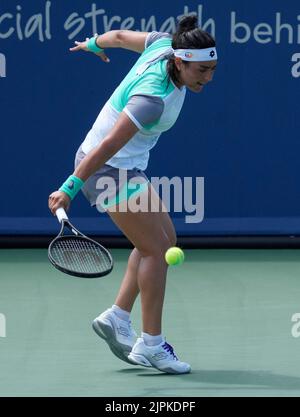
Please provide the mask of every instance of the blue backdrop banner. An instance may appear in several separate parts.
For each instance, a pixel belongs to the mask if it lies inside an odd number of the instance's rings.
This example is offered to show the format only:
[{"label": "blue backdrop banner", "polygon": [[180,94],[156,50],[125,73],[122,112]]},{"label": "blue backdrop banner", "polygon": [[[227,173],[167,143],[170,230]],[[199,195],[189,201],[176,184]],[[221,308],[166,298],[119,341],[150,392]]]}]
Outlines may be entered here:
[{"label": "blue backdrop banner", "polygon": [[[190,181],[188,187],[183,187],[182,210],[172,206],[170,210],[179,235],[300,234],[299,162],[300,146],[299,136],[300,128],[299,104],[300,100],[300,2],[295,0],[284,1],[276,0],[254,1],[229,0],[175,1],[171,3],[152,2],[147,5],[139,1],[39,0],[0,0],[0,110],[1,170],[2,186],[0,212],[0,234],[47,234],[57,232],[57,223],[47,208],[48,195],[60,186],[73,171],[75,152],[91,127],[101,108],[138,58],[138,53],[114,48],[106,51],[111,62],[106,64],[92,54],[69,52],[75,40],[83,40],[93,34],[119,29],[174,32],[178,18],[192,13],[198,16],[199,25],[216,37],[219,62],[213,81],[206,86],[201,94],[188,92],[184,107],[176,124],[171,130],[162,135],[152,152],[146,175],[158,178],[167,177]],[[69,216],[85,231],[92,234],[120,234],[107,216],[90,207],[81,194],[73,202]]]}]

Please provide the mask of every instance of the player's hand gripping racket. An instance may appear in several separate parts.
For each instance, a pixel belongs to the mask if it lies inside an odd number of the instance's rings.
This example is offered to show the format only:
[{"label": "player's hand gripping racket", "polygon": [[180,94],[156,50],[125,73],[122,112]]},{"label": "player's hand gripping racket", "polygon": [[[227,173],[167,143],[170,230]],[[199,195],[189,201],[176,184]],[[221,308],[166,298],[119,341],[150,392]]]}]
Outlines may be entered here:
[{"label": "player's hand gripping racket", "polygon": [[[63,208],[59,208],[56,212],[57,218],[61,224],[61,229],[58,235],[50,244],[48,250],[48,257],[51,263],[59,270],[67,274],[79,277],[88,278],[93,278],[102,277],[110,273],[113,268],[113,260],[109,251],[98,243],[84,235],[80,232],[71,224],[65,211]],[[64,232],[67,227],[72,233],[66,234]]]}]

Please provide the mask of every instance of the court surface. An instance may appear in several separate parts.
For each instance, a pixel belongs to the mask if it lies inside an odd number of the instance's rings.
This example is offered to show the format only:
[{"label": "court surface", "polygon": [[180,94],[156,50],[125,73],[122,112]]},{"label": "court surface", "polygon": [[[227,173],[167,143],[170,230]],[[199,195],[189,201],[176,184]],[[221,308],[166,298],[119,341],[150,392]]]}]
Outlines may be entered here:
[{"label": "court surface", "polygon": [[[192,374],[177,376],[163,374],[153,369],[131,366],[113,356],[106,344],[92,331],[91,324],[93,318],[112,304],[124,272],[130,250],[112,250],[116,266],[108,277],[91,280],[69,277],[54,269],[47,260],[47,250],[0,250],[0,312],[6,319],[6,337],[0,337],[0,396],[152,396],[156,397],[215,396],[300,396],[300,339],[292,335],[292,315],[300,312],[300,254],[298,250],[185,250],[186,260],[185,265],[169,269],[164,318],[164,334],[180,358],[190,363],[192,367]],[[141,328],[139,299],[132,313],[133,324],[139,334]]]}]

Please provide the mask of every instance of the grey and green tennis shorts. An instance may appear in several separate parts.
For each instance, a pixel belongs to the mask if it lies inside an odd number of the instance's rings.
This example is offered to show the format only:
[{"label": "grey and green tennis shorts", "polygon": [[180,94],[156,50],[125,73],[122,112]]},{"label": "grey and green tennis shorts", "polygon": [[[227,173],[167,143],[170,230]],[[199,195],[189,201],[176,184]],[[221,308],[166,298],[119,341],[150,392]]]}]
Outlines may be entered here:
[{"label": "grey and green tennis shorts", "polygon": [[[128,201],[130,197],[138,195],[148,189],[149,180],[143,171],[135,168],[128,170],[116,168],[106,164],[97,171],[87,180],[82,188],[82,192],[93,207],[97,206],[98,210],[101,206],[105,210],[118,204],[123,201]],[[76,154],[75,161],[75,169],[86,155],[80,146]]]}]

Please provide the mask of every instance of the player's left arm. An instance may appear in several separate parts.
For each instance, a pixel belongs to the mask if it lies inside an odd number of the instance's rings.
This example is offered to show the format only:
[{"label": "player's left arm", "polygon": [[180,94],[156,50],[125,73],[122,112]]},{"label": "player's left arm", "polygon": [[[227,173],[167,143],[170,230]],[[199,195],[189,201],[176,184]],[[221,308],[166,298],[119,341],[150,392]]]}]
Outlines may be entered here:
[{"label": "player's left arm", "polygon": [[[96,42],[99,47],[103,49],[112,48],[121,48],[129,50],[136,52],[141,53],[145,50],[145,43],[149,32],[139,32],[128,30],[113,30],[108,32],[101,35],[97,35],[97,38]],[[83,42],[75,41],[75,46],[69,50],[73,52],[82,50],[88,52],[87,43],[89,41],[89,37]],[[104,52],[95,53],[104,61],[109,63],[109,60]]]},{"label": "player's left arm", "polygon": [[97,37],[97,42],[98,46],[104,49],[109,48],[118,47],[136,52],[141,53],[145,50],[145,42],[149,32],[140,32],[129,30],[114,30],[116,31],[111,31],[101,35]]}]

